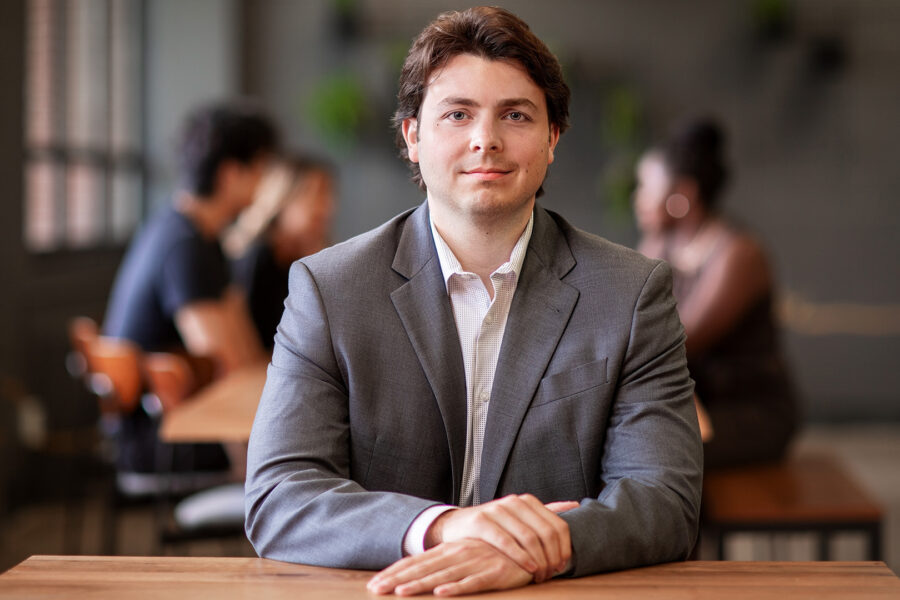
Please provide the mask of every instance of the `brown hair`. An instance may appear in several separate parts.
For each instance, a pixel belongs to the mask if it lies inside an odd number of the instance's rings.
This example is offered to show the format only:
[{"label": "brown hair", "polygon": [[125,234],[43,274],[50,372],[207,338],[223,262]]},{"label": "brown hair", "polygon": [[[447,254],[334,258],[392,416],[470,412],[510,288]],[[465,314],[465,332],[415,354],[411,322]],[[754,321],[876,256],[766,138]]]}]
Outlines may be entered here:
[{"label": "brown hair", "polygon": [[[410,160],[402,132],[402,122],[408,118],[418,118],[421,106],[431,74],[459,54],[471,54],[492,60],[514,60],[521,64],[534,82],[544,91],[550,124],[556,126],[562,134],[568,127],[568,106],[570,91],[563,78],[561,68],[556,58],[525,22],[505,9],[494,7],[475,7],[463,11],[445,12],[423,30],[413,43],[405,60],[399,80],[398,103],[392,121],[396,134],[396,142],[401,156],[410,166],[413,181],[425,192],[426,188],[418,165]],[[538,197],[544,192],[542,188],[537,191]]]}]

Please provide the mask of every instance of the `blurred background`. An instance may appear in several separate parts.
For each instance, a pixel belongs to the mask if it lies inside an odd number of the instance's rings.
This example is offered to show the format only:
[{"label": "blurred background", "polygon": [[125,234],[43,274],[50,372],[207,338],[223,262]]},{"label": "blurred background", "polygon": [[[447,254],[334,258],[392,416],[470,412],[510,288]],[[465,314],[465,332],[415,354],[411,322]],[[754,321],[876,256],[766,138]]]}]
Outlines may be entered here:
[{"label": "blurred background", "polygon": [[[60,538],[46,532],[46,518],[25,525],[30,508],[61,498],[59,473],[72,469],[71,457],[88,451],[97,417],[93,402],[65,370],[66,324],[75,314],[102,317],[113,276],[132,233],[147,215],[170,200],[174,174],[172,143],[181,118],[199,102],[234,97],[257,98],[282,128],[286,144],[326,155],[337,165],[339,200],[332,239],[340,241],[371,228],[423,199],[396,153],[389,124],[400,66],[412,37],[439,12],[472,3],[417,0],[5,0],[0,6],[0,169],[4,195],[0,210],[0,511],[4,523],[2,569],[33,552],[62,552]],[[631,207],[635,160],[678,119],[712,113],[726,127],[733,179],[722,200],[725,212],[754,231],[768,248],[776,270],[785,346],[802,396],[806,429],[800,443],[843,449],[847,461],[888,507],[900,501],[900,261],[900,167],[900,3],[892,0],[557,0],[550,2],[508,0],[500,3],[523,18],[559,57],[572,90],[571,129],[561,139],[542,202],[581,228],[632,247],[638,238]],[[898,571],[897,511],[888,513],[887,561]]]}]

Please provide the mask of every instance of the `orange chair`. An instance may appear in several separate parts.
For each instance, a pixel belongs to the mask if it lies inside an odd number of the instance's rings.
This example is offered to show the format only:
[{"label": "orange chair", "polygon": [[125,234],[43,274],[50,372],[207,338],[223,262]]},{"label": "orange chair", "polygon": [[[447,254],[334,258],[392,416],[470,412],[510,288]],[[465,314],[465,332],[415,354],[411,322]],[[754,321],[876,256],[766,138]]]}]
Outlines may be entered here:
[{"label": "orange chair", "polygon": [[103,412],[127,414],[135,410],[140,401],[144,385],[141,367],[141,351],[135,344],[127,340],[102,336],[98,336],[86,344],[86,358],[89,375],[89,387],[100,400],[100,407]]},{"label": "orange chair", "polygon": [[[227,481],[229,473],[225,471],[199,472],[173,472],[170,466],[155,472],[133,472],[116,466],[115,456],[119,447],[122,418],[141,408],[156,420],[165,408],[170,407],[187,397],[202,383],[212,375],[211,367],[195,376],[190,359],[172,354],[144,354],[137,345],[128,340],[100,335],[97,322],[88,317],[76,317],[69,324],[71,351],[66,362],[70,373],[82,380],[97,399],[100,411],[100,430],[107,452],[102,452],[114,468],[114,481],[110,482],[110,496],[104,531],[104,553],[114,554],[118,514],[122,507],[138,502],[155,499],[164,510],[169,496],[180,497]],[[158,522],[161,543],[165,543],[164,526]]]},{"label": "orange chair", "polygon": [[134,500],[135,495],[123,488],[121,477],[129,477],[114,467],[118,450],[122,416],[137,409],[143,390],[140,349],[130,341],[102,336],[96,321],[90,317],[80,316],[69,321],[68,331],[71,348],[66,360],[66,367],[73,376],[81,380],[97,400],[100,415],[99,430],[101,437],[100,456],[112,469],[111,478],[108,482],[108,506],[104,516],[103,537],[105,553],[112,554],[114,550],[119,509]]},{"label": "orange chair", "polygon": [[79,316],[71,320],[69,324],[70,352],[66,359],[67,368],[73,376],[82,379],[90,391],[98,397],[101,413],[127,413],[133,411],[140,400],[143,384],[141,369],[141,350],[130,341],[100,335],[98,326],[95,320],[89,317]]}]

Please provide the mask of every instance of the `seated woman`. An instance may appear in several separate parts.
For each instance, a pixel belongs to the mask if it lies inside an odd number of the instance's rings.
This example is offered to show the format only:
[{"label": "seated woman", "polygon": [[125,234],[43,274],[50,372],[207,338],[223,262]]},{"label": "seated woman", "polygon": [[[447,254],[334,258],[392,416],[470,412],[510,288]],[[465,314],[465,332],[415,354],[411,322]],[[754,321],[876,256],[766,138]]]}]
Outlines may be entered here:
[{"label": "seated woman", "polygon": [[334,185],[332,169],[329,164],[311,157],[298,155],[284,159],[270,169],[265,176],[254,204],[241,217],[226,238],[226,250],[232,258],[232,272],[235,283],[244,290],[253,322],[265,347],[270,350],[274,345],[274,336],[284,308],[284,301],[288,294],[288,281],[290,266],[296,260],[319,251],[328,245],[334,206]]},{"label": "seated woman", "polygon": [[724,219],[717,211],[719,194],[728,176],[722,158],[723,134],[715,122],[701,119],[683,126],[667,142],[645,153],[637,168],[638,186],[635,195],[635,214],[643,236],[638,249],[647,256],[664,259],[672,266],[674,293],[687,336],[686,345],[689,368],[696,385],[695,391],[707,467],[727,466],[778,459],[784,454],[798,423],[797,399],[781,352],[773,311],[773,278],[763,247],[750,234]]}]

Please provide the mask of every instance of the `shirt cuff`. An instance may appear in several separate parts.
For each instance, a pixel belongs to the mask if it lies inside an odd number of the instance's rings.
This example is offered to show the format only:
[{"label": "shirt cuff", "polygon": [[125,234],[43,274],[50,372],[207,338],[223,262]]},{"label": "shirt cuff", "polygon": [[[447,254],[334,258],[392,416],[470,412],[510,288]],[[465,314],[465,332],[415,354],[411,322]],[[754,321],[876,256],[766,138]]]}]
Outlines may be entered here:
[{"label": "shirt cuff", "polygon": [[421,554],[425,551],[424,544],[426,534],[429,528],[436,519],[442,514],[457,507],[447,505],[435,505],[425,510],[417,516],[408,529],[404,537],[402,548],[404,556],[409,556]]}]

